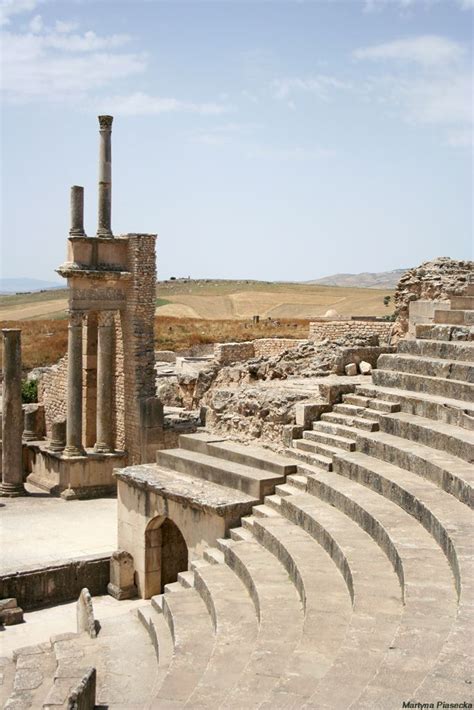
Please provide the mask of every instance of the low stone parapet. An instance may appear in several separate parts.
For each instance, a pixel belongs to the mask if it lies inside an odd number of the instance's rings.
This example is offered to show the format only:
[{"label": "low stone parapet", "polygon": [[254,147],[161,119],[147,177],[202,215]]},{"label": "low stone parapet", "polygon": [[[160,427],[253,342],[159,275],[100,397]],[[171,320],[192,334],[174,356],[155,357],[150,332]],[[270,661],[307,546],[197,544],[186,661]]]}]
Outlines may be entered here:
[{"label": "low stone parapet", "polygon": [[355,337],[365,338],[372,335],[378,335],[380,342],[389,342],[391,332],[393,325],[392,321],[372,320],[360,320],[346,319],[330,320],[322,318],[309,323],[309,339],[315,342],[321,341],[326,339],[332,341],[341,339],[348,335]]},{"label": "low stone parapet", "polygon": [[287,350],[295,348],[306,341],[305,340],[288,338],[263,338],[250,341],[230,343],[219,343],[214,346],[214,358],[222,366],[254,358],[277,356]]}]

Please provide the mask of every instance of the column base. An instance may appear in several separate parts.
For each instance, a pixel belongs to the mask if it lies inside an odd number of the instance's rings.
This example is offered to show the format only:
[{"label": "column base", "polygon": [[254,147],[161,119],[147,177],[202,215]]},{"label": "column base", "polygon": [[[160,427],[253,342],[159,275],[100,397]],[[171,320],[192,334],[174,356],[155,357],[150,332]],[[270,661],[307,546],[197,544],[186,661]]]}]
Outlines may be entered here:
[{"label": "column base", "polygon": [[123,588],[119,587],[112,583],[109,583],[107,587],[107,591],[109,595],[118,600],[124,600],[136,598],[138,595],[138,593],[136,585],[132,585],[128,587]]},{"label": "column base", "polygon": [[97,442],[94,446],[94,452],[97,453],[105,454],[114,452],[114,449],[110,446],[103,442]]},{"label": "column base", "polygon": [[70,446],[66,446],[63,451],[63,456],[68,457],[84,457],[87,455],[85,449],[82,447]]},{"label": "column base", "polygon": [[98,230],[96,236],[102,238],[113,238],[114,235],[113,235],[112,231],[108,230]]},{"label": "column base", "polygon": [[23,483],[14,483],[2,482],[0,485],[0,497],[17,497],[30,495],[29,494]]}]

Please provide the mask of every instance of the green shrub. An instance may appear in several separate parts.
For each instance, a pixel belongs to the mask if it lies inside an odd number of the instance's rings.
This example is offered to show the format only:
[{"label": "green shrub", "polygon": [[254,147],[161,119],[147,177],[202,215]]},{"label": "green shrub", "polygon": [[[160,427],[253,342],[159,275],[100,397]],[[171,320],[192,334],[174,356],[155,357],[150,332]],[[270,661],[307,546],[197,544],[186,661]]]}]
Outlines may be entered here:
[{"label": "green shrub", "polygon": [[25,404],[33,403],[37,402],[38,389],[38,385],[37,380],[23,380],[21,390],[22,398],[22,402]]}]

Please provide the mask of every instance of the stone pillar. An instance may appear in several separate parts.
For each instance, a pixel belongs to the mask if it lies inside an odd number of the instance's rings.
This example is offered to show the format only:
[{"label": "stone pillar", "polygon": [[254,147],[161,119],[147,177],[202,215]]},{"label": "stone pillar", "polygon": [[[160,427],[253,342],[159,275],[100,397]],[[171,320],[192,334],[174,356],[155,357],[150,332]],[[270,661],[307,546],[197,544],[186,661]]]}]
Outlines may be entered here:
[{"label": "stone pillar", "polygon": [[113,116],[102,115],[98,117],[100,128],[99,167],[98,220],[98,225],[97,236],[112,238],[113,236],[111,228],[111,131]]},{"label": "stone pillar", "polygon": [[10,497],[26,495],[23,480],[22,437],[23,427],[23,417],[21,395],[21,329],[3,329],[3,401],[2,424],[2,480],[0,488],[0,495]]},{"label": "stone pillar", "polygon": [[69,232],[70,236],[86,236],[85,233],[83,224],[84,204],[84,188],[80,186],[72,186],[70,194],[70,228]]},{"label": "stone pillar", "polygon": [[113,311],[104,311],[98,313],[97,368],[97,440],[94,448],[96,452],[108,453],[114,450],[113,433],[113,419],[112,412],[114,377],[115,373],[114,362],[114,338],[115,328]]},{"label": "stone pillar", "polygon": [[51,437],[49,446],[49,450],[55,453],[61,453],[64,451],[66,443],[66,420],[55,420],[52,424]]},{"label": "stone pillar", "polygon": [[83,359],[82,344],[83,322],[83,313],[78,311],[70,311],[68,331],[68,377],[67,402],[66,447],[64,451],[64,456],[80,456],[85,454],[82,444],[82,367]]}]

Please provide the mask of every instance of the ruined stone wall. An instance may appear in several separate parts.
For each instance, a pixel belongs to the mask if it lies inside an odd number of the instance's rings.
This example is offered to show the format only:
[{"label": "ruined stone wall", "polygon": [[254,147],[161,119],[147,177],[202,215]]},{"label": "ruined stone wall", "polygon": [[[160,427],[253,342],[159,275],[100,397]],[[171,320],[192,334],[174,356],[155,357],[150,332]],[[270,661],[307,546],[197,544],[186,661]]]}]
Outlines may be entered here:
[{"label": "ruined stone wall", "polygon": [[47,436],[51,436],[51,431],[52,423],[58,419],[65,419],[67,410],[67,355],[62,358],[56,364],[42,372],[38,380],[38,402],[44,404],[46,431]]},{"label": "ruined stone wall", "polygon": [[271,357],[280,354],[289,349],[295,348],[304,341],[299,339],[283,338],[262,338],[257,340],[232,343],[219,343],[214,346],[214,358],[222,366],[251,359],[257,357]]},{"label": "ruined stone wall", "polygon": [[132,274],[131,280],[127,286],[126,305],[121,320],[123,336],[124,406],[127,414],[125,432],[125,446],[130,464],[141,462],[142,424],[140,402],[155,395],[154,357],[154,324],[156,275],[155,252],[156,235],[140,234],[129,234],[128,239],[128,267]]},{"label": "ruined stone wall", "polygon": [[434,260],[424,263],[419,266],[408,271],[401,277],[395,295],[395,307],[396,319],[393,332],[395,339],[403,338],[409,330],[409,304],[418,300],[430,301],[434,300],[447,301],[453,293],[462,293],[468,282],[474,280],[474,261],[466,261],[451,259],[447,257],[440,257]]},{"label": "ruined stone wall", "polygon": [[389,321],[375,321],[336,320],[332,321],[318,321],[310,322],[309,327],[309,340],[316,342],[321,341],[326,339],[332,341],[341,339],[351,334],[355,337],[359,337],[363,338],[374,335],[379,337],[380,342],[388,342],[391,334],[393,323]]},{"label": "ruined stone wall", "polygon": [[115,319],[115,375],[114,404],[115,422],[114,420],[115,445],[118,450],[125,450],[125,393],[124,370],[124,347],[120,313],[117,312]]}]

